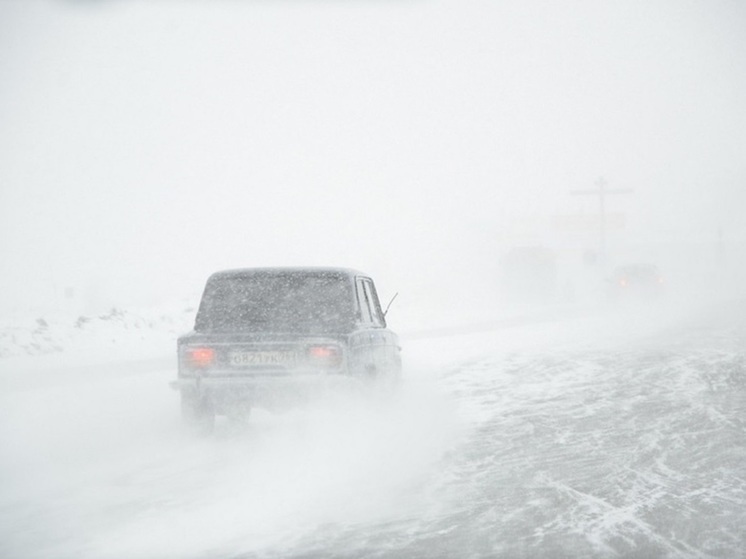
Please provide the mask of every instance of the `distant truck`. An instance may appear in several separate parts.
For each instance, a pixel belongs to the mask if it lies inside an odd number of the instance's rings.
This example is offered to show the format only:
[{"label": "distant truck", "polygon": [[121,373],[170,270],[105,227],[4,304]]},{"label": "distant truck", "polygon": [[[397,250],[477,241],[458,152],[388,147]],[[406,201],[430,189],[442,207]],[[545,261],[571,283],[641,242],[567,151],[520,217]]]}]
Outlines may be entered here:
[{"label": "distant truck", "polygon": [[337,268],[252,268],[217,272],[208,278],[192,331],[177,339],[178,377],[171,385],[180,392],[182,416],[187,423],[204,431],[211,430],[216,415],[245,416],[252,406],[282,407],[311,398],[318,391],[338,384],[395,385],[401,374],[399,337],[388,328],[373,280],[361,271]]}]

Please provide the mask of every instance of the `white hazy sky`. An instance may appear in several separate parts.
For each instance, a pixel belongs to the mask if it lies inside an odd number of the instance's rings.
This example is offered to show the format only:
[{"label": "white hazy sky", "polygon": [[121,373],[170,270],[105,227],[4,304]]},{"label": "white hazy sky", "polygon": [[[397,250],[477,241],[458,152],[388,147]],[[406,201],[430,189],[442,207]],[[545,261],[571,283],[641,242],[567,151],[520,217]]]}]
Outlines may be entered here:
[{"label": "white hazy sky", "polygon": [[590,188],[600,175],[614,188],[634,188],[634,193],[609,200],[609,210],[626,213],[628,239],[746,239],[746,3],[735,0],[629,0],[625,1],[229,0],[0,0],[0,287],[6,302],[32,301],[69,286],[104,291],[113,303],[156,299],[199,290],[206,276],[218,268],[266,265],[341,265],[366,269],[393,287],[431,282],[467,265],[473,274],[488,273],[501,242],[555,242],[558,234],[544,226],[546,216],[596,211],[593,200],[570,196],[571,189]]}]

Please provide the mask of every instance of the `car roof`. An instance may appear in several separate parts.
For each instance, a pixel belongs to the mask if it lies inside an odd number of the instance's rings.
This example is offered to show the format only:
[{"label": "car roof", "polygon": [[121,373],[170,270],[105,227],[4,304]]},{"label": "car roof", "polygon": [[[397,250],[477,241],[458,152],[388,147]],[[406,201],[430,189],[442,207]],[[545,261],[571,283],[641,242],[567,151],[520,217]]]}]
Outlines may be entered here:
[{"label": "car roof", "polygon": [[658,274],[658,269],[656,265],[652,264],[638,263],[640,264],[631,264],[619,266],[615,268],[615,274]]},{"label": "car roof", "polygon": [[353,278],[357,276],[363,276],[368,277],[368,275],[355,269],[338,267],[257,267],[255,268],[243,268],[223,270],[213,273],[209,278],[244,277],[254,275],[335,275]]}]

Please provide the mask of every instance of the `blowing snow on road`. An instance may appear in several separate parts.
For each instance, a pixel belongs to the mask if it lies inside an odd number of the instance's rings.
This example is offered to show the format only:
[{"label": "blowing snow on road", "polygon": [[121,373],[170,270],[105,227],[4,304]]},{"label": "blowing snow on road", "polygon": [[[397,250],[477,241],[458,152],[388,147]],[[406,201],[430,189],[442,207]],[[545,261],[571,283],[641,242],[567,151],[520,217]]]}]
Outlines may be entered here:
[{"label": "blowing snow on road", "polygon": [[743,303],[675,315],[645,308],[514,324],[480,332],[434,336],[405,336],[406,380],[399,395],[389,401],[336,394],[309,407],[280,414],[257,410],[246,424],[220,422],[211,438],[195,438],[182,431],[176,396],[166,388],[175,368],[169,360],[33,369],[34,358],[6,360],[2,370],[0,548],[4,557],[622,557],[741,557],[746,546],[746,323]]}]

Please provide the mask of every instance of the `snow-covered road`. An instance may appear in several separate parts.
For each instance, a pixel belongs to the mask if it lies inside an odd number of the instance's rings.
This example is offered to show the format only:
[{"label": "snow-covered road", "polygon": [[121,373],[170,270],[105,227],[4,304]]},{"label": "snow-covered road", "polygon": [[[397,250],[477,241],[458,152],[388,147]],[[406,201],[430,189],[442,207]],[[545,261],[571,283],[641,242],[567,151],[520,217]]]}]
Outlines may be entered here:
[{"label": "snow-covered road", "polygon": [[133,558],[186,557],[746,557],[746,305],[732,303],[694,312],[649,307],[508,326],[489,331],[404,339],[407,382],[394,401],[333,397],[310,408],[277,415],[256,410],[247,426],[220,422],[213,437],[195,440],[180,429],[177,396],[166,388],[174,373],[169,358],[137,363],[19,370],[0,364],[0,556],[12,558],[51,557]]}]

